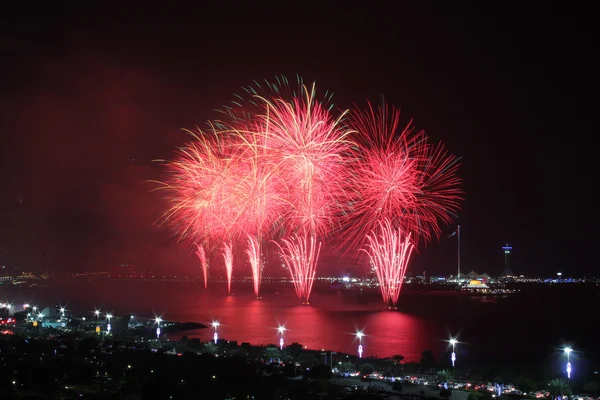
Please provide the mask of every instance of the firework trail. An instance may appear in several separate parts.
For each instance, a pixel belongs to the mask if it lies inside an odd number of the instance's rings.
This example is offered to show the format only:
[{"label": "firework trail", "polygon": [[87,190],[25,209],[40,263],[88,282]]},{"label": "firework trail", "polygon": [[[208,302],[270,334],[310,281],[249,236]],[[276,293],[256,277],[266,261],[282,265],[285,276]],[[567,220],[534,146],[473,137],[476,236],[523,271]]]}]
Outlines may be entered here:
[{"label": "firework trail", "polygon": [[411,233],[405,235],[400,228],[394,228],[388,219],[379,224],[379,229],[375,230],[367,236],[367,243],[365,251],[368,255],[372,266],[375,270],[379,283],[383,300],[387,304],[394,307],[397,303],[398,299],[410,257],[414,247],[410,239]]},{"label": "firework trail", "polygon": [[282,244],[279,248],[279,253],[287,267],[290,273],[298,298],[305,304],[309,304],[309,300],[316,273],[316,269],[321,247],[321,242],[317,243],[316,237],[306,231],[303,235],[295,235],[290,239],[283,239]]},{"label": "firework trail", "polygon": [[345,227],[342,245],[348,249],[366,246],[379,280],[384,301],[395,305],[413,244],[417,244],[421,240],[426,243],[432,240],[433,236],[439,237],[441,231],[440,223],[448,223],[459,208],[462,193],[459,188],[461,180],[457,177],[458,159],[447,153],[441,145],[432,146],[423,131],[416,131],[410,123],[401,130],[399,122],[400,116],[399,111],[384,106],[376,111],[370,106],[364,111],[358,111],[350,115],[349,124],[355,135],[354,139],[358,144],[350,158],[352,165],[347,175],[345,195],[350,206],[350,211],[343,222]]},{"label": "firework trail", "polygon": [[225,264],[226,274],[227,278],[227,282],[228,294],[231,295],[231,282],[232,278],[233,258],[232,248],[233,248],[231,243],[225,242],[222,247],[222,252]]},{"label": "firework trail", "polygon": [[343,187],[340,181],[343,177],[345,162],[343,157],[352,143],[346,139],[349,133],[340,122],[345,113],[335,120],[325,105],[315,100],[315,84],[309,87],[302,85],[299,94],[291,99],[256,97],[259,105],[261,100],[266,111],[256,116],[256,134],[269,150],[274,167],[279,173],[283,183],[283,191],[287,204],[280,216],[280,235],[285,238],[280,252],[292,277],[298,297],[303,303],[308,303],[314,279],[321,244],[316,245],[317,237],[325,237],[335,228],[339,207],[338,196]]},{"label": "firework trail", "polygon": [[196,254],[199,258],[203,274],[204,279],[204,283],[205,289],[207,289],[208,275],[208,262],[206,256],[206,254],[204,248],[201,244],[196,244]]},{"label": "firework trail", "polygon": [[249,261],[252,269],[254,292],[258,299],[259,298],[260,290],[260,286],[263,266],[261,258],[261,250],[260,241],[255,237],[248,235],[248,243],[246,252],[249,258]]}]

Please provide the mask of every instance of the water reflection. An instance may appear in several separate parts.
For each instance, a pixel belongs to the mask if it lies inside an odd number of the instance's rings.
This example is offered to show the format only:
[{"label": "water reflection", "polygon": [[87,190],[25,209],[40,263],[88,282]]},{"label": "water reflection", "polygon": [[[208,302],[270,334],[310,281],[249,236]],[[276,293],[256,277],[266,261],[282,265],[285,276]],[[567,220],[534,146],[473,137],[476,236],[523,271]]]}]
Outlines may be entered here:
[{"label": "water reflection", "polygon": [[[281,324],[286,326],[285,340],[287,344],[298,342],[310,348],[356,353],[357,345],[354,334],[358,330],[364,330],[366,336],[363,340],[364,355],[384,357],[401,354],[408,360],[419,360],[421,352],[425,349],[440,350],[441,342],[432,338],[445,337],[424,319],[396,311],[382,310],[379,305],[372,306],[346,304],[340,296],[330,295],[314,296],[311,306],[299,305],[294,295],[281,295],[263,300],[256,300],[250,295],[228,296],[214,296],[203,292],[195,302],[195,307],[182,310],[169,310],[165,317],[174,320],[191,320],[209,323],[215,319],[221,323],[219,334],[221,338],[266,345],[278,343],[277,327]],[[211,339],[213,332],[209,328],[186,333],[191,337],[197,337],[207,341]]]}]

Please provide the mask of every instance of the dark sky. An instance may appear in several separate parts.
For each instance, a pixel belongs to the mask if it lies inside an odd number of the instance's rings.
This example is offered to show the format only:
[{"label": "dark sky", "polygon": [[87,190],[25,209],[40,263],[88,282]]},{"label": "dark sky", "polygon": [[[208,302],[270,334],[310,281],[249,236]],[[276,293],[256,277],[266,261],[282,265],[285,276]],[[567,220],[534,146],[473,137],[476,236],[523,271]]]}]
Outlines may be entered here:
[{"label": "dark sky", "polygon": [[[173,241],[166,229],[153,226],[165,206],[146,181],[163,177],[153,159],[171,157],[174,147],[187,140],[180,128],[190,128],[218,115],[212,110],[229,101],[242,85],[281,74],[317,82],[317,89],[334,91],[336,105],[345,108],[367,99],[378,101],[384,93],[386,101],[402,108],[405,115],[463,159],[462,174],[467,198],[460,216],[463,238],[463,269],[498,274],[502,269],[502,246],[506,241],[515,247],[511,266],[516,273],[542,275],[591,273],[591,265],[575,255],[582,244],[575,223],[579,201],[572,181],[577,172],[576,136],[589,128],[579,107],[592,32],[572,17],[487,17],[439,11],[415,15],[414,10],[369,9],[369,1],[359,8],[318,6],[287,11],[282,5],[268,9],[242,9],[230,4],[221,9],[181,9],[110,6],[38,9],[35,16],[24,10],[6,10],[1,17],[0,163],[1,171],[0,264],[36,271],[105,270],[118,263],[129,263],[166,272],[198,274],[197,260]],[[444,238],[422,249],[411,265],[412,273],[449,274],[456,270],[456,240]],[[344,272],[346,261],[328,255],[320,267],[321,274]]]}]

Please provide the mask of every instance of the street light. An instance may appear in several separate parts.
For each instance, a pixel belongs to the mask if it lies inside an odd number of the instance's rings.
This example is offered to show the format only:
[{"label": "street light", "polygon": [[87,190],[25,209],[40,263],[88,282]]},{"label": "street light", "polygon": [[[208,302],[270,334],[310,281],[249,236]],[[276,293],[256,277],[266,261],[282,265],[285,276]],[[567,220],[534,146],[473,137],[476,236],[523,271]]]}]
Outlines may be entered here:
[{"label": "street light", "polygon": [[360,331],[355,332],[355,336],[359,339],[359,343],[358,350],[359,358],[362,358],[363,348],[362,343],[362,339],[364,335],[364,332]]},{"label": "street light", "polygon": [[94,313],[98,321],[100,314],[100,310],[95,310]]},{"label": "street light", "polygon": [[113,316],[109,313],[107,314],[106,315],[106,319],[108,320],[107,329],[107,333],[111,334],[110,333],[112,328],[110,321]]},{"label": "street light", "polygon": [[162,323],[162,318],[160,317],[156,317],[155,320],[155,322],[158,326],[156,330],[157,340],[159,339],[161,331],[160,326],[161,321]]},{"label": "street light", "polygon": [[565,347],[564,350],[565,355],[566,353],[567,359],[567,365],[566,367],[568,380],[571,376],[571,371],[570,354],[572,352],[572,348],[568,347]]},{"label": "street light", "polygon": [[453,374],[455,374],[455,362],[456,360],[455,347],[458,342],[457,341],[455,338],[451,338],[449,341],[449,342],[452,346],[452,350],[451,359],[453,370]]},{"label": "street light", "polygon": [[278,329],[278,331],[280,335],[280,341],[279,339],[280,346],[280,350],[283,350],[284,342],[284,338],[283,338],[285,330],[286,330],[285,326],[279,326]]},{"label": "street light", "polygon": [[213,338],[216,345],[218,340],[218,335],[217,331],[220,324],[218,321],[213,321],[212,324],[213,330],[214,328],[214,333]]}]

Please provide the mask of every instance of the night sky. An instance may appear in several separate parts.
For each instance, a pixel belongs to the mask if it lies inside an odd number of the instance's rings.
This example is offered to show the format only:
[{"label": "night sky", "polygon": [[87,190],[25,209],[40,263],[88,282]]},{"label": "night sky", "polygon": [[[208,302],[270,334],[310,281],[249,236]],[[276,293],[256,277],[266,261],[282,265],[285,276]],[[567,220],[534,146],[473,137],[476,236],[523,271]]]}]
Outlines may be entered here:
[{"label": "night sky", "polygon": [[[580,204],[574,178],[578,176],[577,137],[589,128],[578,105],[591,34],[571,17],[492,18],[472,15],[464,16],[415,16],[412,10],[317,7],[286,11],[281,5],[272,9],[240,9],[231,4],[221,9],[170,9],[163,3],[155,9],[144,7],[49,8],[36,10],[38,16],[16,10],[3,12],[0,30],[1,77],[0,158],[0,264],[33,271],[102,271],[122,262],[175,274],[200,274],[196,258],[174,241],[167,229],[154,226],[165,204],[146,181],[164,178],[162,169],[151,160],[172,157],[174,148],[187,140],[180,128],[191,128],[219,115],[214,110],[232,99],[242,85],[283,74],[294,79],[297,73],[307,81],[316,81],[319,92],[333,91],[336,108],[346,108],[369,99],[378,102],[383,94],[387,102],[402,108],[406,123],[410,118],[461,158],[466,198],[461,215],[463,270],[499,274],[503,267],[502,245],[509,242],[514,248],[512,271],[529,275],[582,275],[595,272],[577,253],[587,239],[575,225]],[[456,238],[446,239],[454,227],[449,225],[441,240],[421,249],[409,268],[411,273],[448,274],[456,271]],[[320,274],[364,273],[365,268],[347,268],[347,261],[329,254],[320,265]],[[265,275],[281,274],[281,268],[266,269]]]}]

